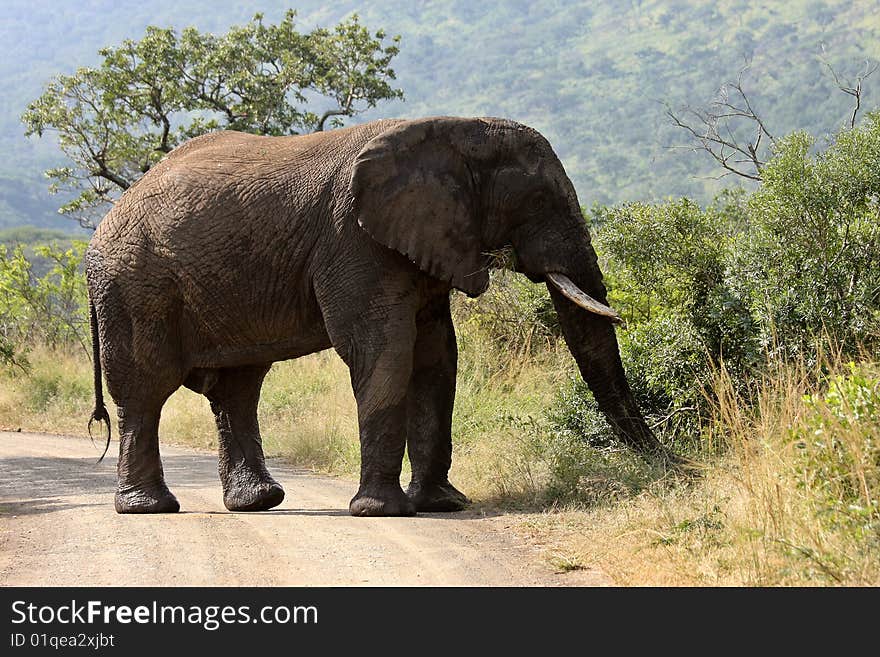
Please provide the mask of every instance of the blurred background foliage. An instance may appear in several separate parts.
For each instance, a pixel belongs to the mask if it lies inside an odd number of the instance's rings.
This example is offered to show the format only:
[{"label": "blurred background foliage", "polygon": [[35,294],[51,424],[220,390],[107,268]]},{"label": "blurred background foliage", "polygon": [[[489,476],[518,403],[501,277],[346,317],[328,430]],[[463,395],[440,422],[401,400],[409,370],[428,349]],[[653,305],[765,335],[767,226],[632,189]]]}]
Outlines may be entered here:
[{"label": "blurred background foliage", "polygon": [[[441,114],[505,116],[538,128],[557,149],[585,206],[636,201],[653,202],[685,195],[707,205],[723,187],[740,183],[730,178],[719,180],[713,161],[704,154],[696,155],[665,115],[665,105],[705,104],[716,96],[722,82],[735,78],[747,57],[753,64],[744,82],[761,114],[779,135],[802,129],[822,140],[846,121],[851,105],[818,59],[823,54],[842,74],[859,68],[866,53],[877,52],[880,18],[872,0],[814,0],[768,1],[650,0],[579,2],[559,0],[522,0],[477,4],[464,0],[366,2],[362,0],[343,0],[330,4],[313,0],[266,0],[245,4],[228,0],[193,0],[187,3],[92,0],[51,2],[5,1],[0,28],[8,55],[0,61],[0,144],[7,155],[0,164],[0,227],[25,223],[58,227],[57,207],[68,199],[48,196],[41,171],[67,164],[52,140],[23,140],[19,116],[52,76],[99,63],[98,49],[142,36],[147,25],[221,33],[263,11],[266,22],[277,23],[291,5],[297,10],[302,31],[332,26],[357,11],[365,25],[401,36],[400,53],[392,63],[407,100],[384,103],[356,120],[393,116],[409,117]],[[877,86],[866,85],[867,107],[878,105]],[[319,113],[327,108],[318,101],[308,108]]]}]

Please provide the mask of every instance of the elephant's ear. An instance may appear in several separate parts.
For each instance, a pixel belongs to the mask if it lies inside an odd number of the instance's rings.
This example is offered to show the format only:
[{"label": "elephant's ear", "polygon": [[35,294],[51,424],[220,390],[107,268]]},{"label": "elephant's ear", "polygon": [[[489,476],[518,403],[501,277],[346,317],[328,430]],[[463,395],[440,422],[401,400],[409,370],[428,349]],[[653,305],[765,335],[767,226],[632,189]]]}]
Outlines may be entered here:
[{"label": "elephant's ear", "polygon": [[350,184],[359,225],[378,242],[405,255],[423,271],[472,296],[479,296],[489,283],[487,261],[483,251],[474,182],[458,142],[468,134],[463,119],[428,119],[401,123],[376,136],[363,147],[354,163]]}]

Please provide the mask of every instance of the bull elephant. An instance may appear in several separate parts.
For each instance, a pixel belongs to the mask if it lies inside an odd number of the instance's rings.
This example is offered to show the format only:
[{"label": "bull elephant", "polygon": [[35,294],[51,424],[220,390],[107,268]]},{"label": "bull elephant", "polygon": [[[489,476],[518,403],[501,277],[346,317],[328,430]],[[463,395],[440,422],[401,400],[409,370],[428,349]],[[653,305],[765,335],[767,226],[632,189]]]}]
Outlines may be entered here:
[{"label": "bull elephant", "polygon": [[[219,433],[219,473],[228,510],[262,511],[280,504],[285,492],[265,468],[256,408],[263,380],[272,363],[333,347],[349,368],[357,405],[361,451],[360,485],[349,506],[352,515],[387,516],[462,509],[469,500],[448,481],[457,354],[449,297],[453,287],[475,298],[487,289],[492,252],[505,248],[514,252],[514,268],[536,282],[546,282],[570,350],[606,418],[622,440],[643,452],[663,452],[635,403],[622,367],[603,280],[573,186],[549,143],[534,129],[502,119],[437,117],[414,120],[383,120],[308,136],[264,137],[229,131],[203,135],[176,148],[123,195],[97,228],[85,255],[95,353],[96,420],[110,421],[102,400],[101,368],[118,411],[120,446],[115,506],[118,513],[176,512],[180,505],[165,484],[158,443],[159,418],[164,401],[182,385],[209,398]],[[412,479],[405,493],[399,480],[405,447],[412,464]]]}]

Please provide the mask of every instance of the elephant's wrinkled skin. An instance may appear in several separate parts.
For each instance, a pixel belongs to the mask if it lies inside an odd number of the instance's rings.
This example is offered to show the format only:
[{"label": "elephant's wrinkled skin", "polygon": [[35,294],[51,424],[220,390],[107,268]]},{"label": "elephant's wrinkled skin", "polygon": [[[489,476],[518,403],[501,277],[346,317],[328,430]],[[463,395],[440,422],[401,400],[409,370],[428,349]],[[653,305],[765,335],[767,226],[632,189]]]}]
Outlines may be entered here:
[{"label": "elephant's wrinkled skin", "polygon": [[[176,149],[124,194],[96,231],[85,257],[102,370],[119,413],[120,447],[116,509],[121,513],[177,511],[180,505],[164,483],[157,433],[162,404],[182,384],[209,398],[219,431],[221,479],[225,504],[230,510],[264,510],[281,503],[284,493],[265,468],[256,411],[262,380],[272,363],[333,347],[349,367],[357,403],[362,457],[360,487],[349,507],[354,515],[408,515],[420,510],[458,510],[468,499],[448,482],[457,354],[448,298],[453,287],[476,297],[488,286],[488,253],[508,246],[515,252],[516,268],[538,283],[550,272],[564,275],[601,305],[607,302],[602,278],[573,187],[547,141],[536,131],[508,120],[440,117],[409,121],[385,120],[308,136],[262,137],[223,131],[196,138]],[[621,366],[614,330],[608,318],[584,310],[549,284],[569,347],[600,406],[625,442],[645,451],[661,449],[636,407]],[[402,457],[408,445],[413,475],[407,494],[399,486]],[[97,418],[101,416],[100,372],[96,372]]]}]

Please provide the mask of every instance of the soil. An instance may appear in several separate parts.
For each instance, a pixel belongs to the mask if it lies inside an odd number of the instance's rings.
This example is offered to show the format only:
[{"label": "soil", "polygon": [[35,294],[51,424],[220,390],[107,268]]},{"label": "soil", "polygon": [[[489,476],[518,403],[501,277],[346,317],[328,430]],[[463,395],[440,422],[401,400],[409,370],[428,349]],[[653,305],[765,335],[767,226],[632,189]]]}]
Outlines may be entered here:
[{"label": "soil", "polygon": [[161,515],[119,515],[114,512],[115,459],[108,456],[101,464],[96,463],[100,450],[87,439],[19,432],[0,432],[0,584],[26,586],[311,586],[351,585],[586,586],[611,584],[601,572],[592,569],[558,573],[542,559],[539,548],[512,532],[516,516],[476,509],[454,514],[424,514],[411,518],[355,518],[348,515],[348,502],[357,487],[352,482],[302,471],[271,460],[269,470],[286,490],[286,500],[274,510],[258,513],[231,513],[224,509],[215,455],[176,447],[162,447],[166,481],[181,503],[181,513]]}]

